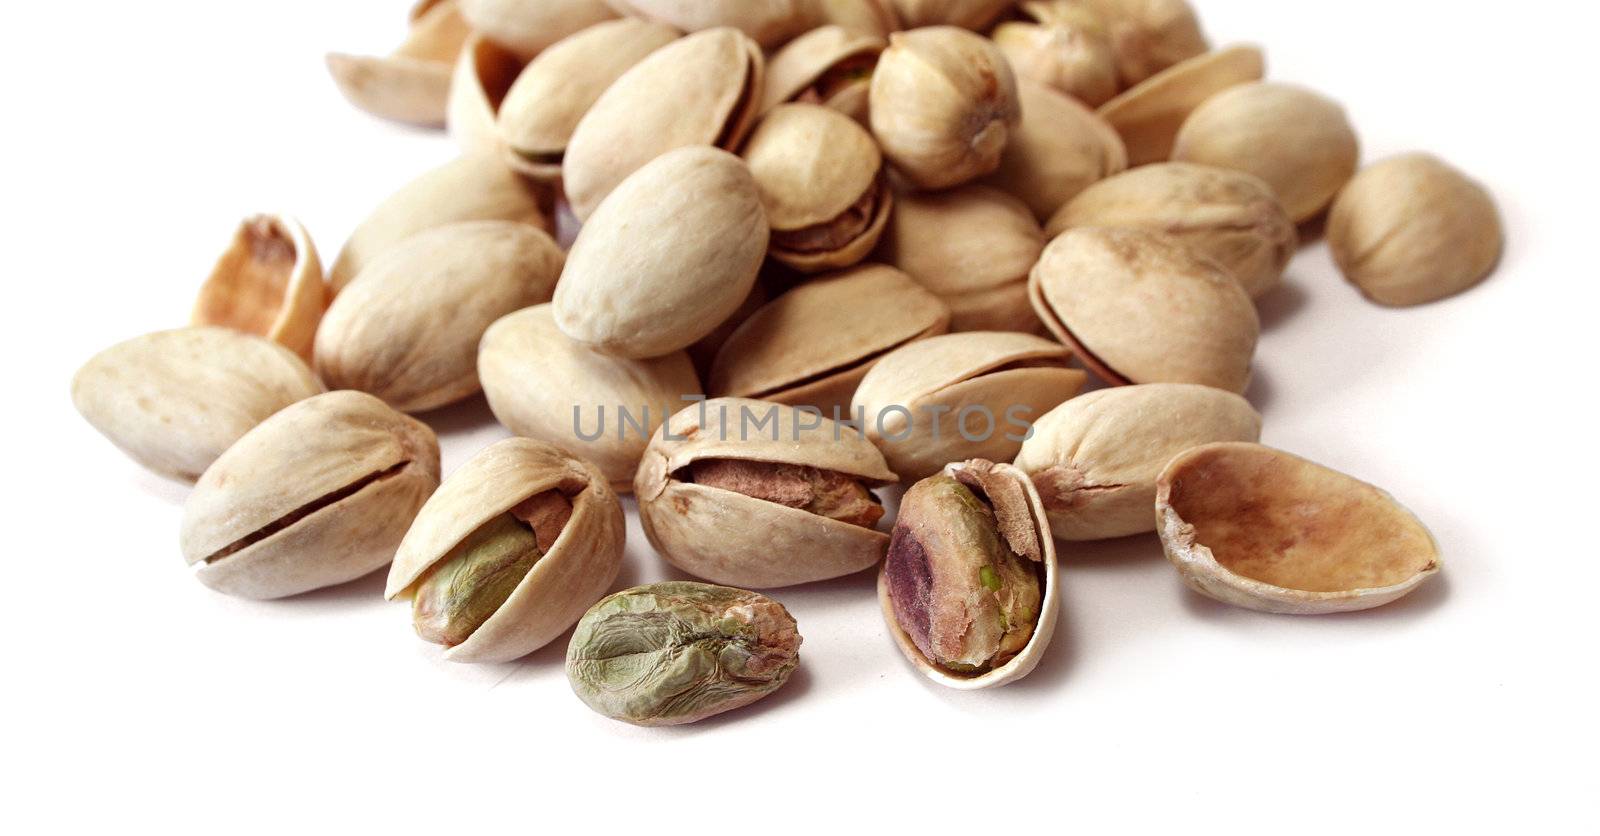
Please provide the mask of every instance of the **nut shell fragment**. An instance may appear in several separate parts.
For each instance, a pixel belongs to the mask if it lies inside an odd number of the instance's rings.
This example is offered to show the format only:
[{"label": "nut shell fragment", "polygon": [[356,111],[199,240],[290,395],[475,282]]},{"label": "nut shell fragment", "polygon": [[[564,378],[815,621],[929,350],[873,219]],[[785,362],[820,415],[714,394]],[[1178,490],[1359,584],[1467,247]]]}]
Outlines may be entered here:
[{"label": "nut shell fragment", "polygon": [[231,243],[200,290],[191,318],[191,324],[223,326],[269,338],[309,360],[316,330],[328,301],[321,263],[310,236],[298,221],[282,215],[260,215],[241,222]]}]

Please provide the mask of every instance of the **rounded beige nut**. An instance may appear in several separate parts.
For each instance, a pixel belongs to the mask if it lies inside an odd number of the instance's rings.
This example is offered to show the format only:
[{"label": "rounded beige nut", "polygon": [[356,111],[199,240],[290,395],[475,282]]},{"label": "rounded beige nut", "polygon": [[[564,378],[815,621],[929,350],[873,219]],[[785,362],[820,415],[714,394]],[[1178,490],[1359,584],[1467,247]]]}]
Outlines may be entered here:
[{"label": "rounded beige nut", "polygon": [[645,453],[634,485],[642,526],[653,547],[678,569],[712,582],[759,588],[787,586],[839,577],[871,567],[883,557],[889,536],[872,528],[884,511],[867,489],[896,482],[878,450],[859,433],[813,412],[759,400],[722,397],[684,408],[657,431]]},{"label": "rounded beige nut", "polygon": [[442,226],[414,235],[371,263],[333,302],[316,337],[316,369],[331,387],[371,392],[403,412],[420,412],[444,406],[475,394],[480,388],[476,367],[479,340],[492,323],[507,313],[550,300],[564,257],[549,235],[529,225],[503,221],[473,221]]},{"label": "rounded beige nut", "polygon": [[[1116,57],[1121,83],[1125,86],[1133,86],[1173,66],[1207,52],[1208,45],[1194,10],[1187,0],[1082,0],[1083,4],[1103,20]],[[1070,6],[1058,1],[1053,6]]]},{"label": "rounded beige nut", "polygon": [[1114,97],[1120,90],[1115,54],[1110,44],[1108,33],[1100,17],[1086,7],[1078,5],[1031,2],[1022,4],[1022,11],[1032,19],[1002,23],[992,32],[992,38],[1006,56],[1020,80],[1026,78],[1070,96],[1093,108]]},{"label": "rounded beige nut", "polygon": [[1015,4],[1015,0],[888,0],[905,29],[944,25],[960,27],[974,31],[984,31]]},{"label": "rounded beige nut", "polygon": [[309,359],[316,330],[328,301],[320,259],[310,237],[300,222],[283,215],[259,215],[243,221],[200,291],[191,317],[191,324],[220,326],[266,337]]},{"label": "rounded beige nut", "polygon": [[1175,139],[1188,116],[1203,103],[1224,90],[1261,79],[1265,71],[1264,57],[1260,49],[1252,46],[1235,46],[1193,57],[1152,76],[1101,106],[1098,112],[1120,135],[1125,144],[1129,164],[1135,166],[1169,160]]},{"label": "rounded beige nut", "polygon": [[1440,570],[1440,550],[1428,530],[1390,495],[1371,485],[1288,453],[1250,443],[1217,443],[1191,449],[1173,459],[1159,478],[1155,505],[1160,536],[1167,556],[1190,588],[1225,603],[1269,613],[1308,614],[1361,610],[1380,606],[1404,596]]},{"label": "rounded beige nut", "polygon": [[388,576],[385,598],[411,600],[430,571],[475,532],[528,499],[550,491],[559,492],[571,506],[570,517],[559,527],[559,534],[515,585],[507,598],[461,642],[444,651],[444,659],[456,662],[506,662],[541,648],[565,632],[613,585],[621,567],[625,534],[624,518],[619,500],[595,465],[543,442],[512,437],[485,448],[455,471],[423,505],[399,545]]},{"label": "rounded beige nut", "polygon": [[1330,211],[1326,232],[1331,251],[1343,274],[1371,300],[1388,305],[1416,305],[1448,297],[1476,285],[1492,272],[1504,247],[1504,231],[1493,199],[1485,188],[1442,161],[1428,154],[1408,154],[1377,163],[1360,172],[1342,191]]},{"label": "rounded beige nut", "polygon": [[1311,219],[1324,209],[1355,172],[1359,159],[1359,142],[1340,105],[1310,90],[1286,84],[1262,82],[1237,86],[1215,96],[1194,110],[1180,129],[1173,146],[1172,159],[1236,169],[1256,175],[1273,188],[1291,219],[1298,223]]},{"label": "rounded beige nut", "polygon": [[655,159],[624,181],[585,223],[571,249],[554,297],[555,320],[564,334],[601,352],[628,358],[657,357],[690,346],[736,310],[752,288],[768,246],[769,230],[758,191],[748,167],[738,157],[713,148],[698,146],[674,150]]},{"label": "rounded beige nut", "polygon": [[826,25],[800,36],[775,53],[768,63],[761,112],[765,113],[786,102],[803,102],[821,104],[839,111],[866,125],[870,80],[879,56],[888,43],[884,37],[835,25]]},{"label": "rounded beige nut", "polygon": [[891,32],[898,31],[901,27],[891,0],[816,0],[815,21],[819,28],[830,26],[839,26],[851,31],[884,38]]},{"label": "rounded beige nut", "polygon": [[1201,385],[1160,383],[1102,389],[1069,400],[1036,421],[1014,464],[1029,475],[1040,495],[1056,538],[1074,541],[1119,537],[1153,531],[1155,524],[1151,510],[1159,474],[1174,456],[1195,446],[1220,441],[1257,441],[1261,430],[1261,417],[1240,395]]},{"label": "rounded beige nut", "polygon": [[474,30],[520,55],[524,60],[531,59],[559,40],[617,15],[603,0],[487,0],[460,0],[462,15]]},{"label": "rounded beige nut", "polygon": [[464,155],[503,155],[503,142],[497,130],[498,113],[510,88],[524,68],[524,62],[518,55],[475,32],[464,46],[452,72],[450,97],[446,117],[446,131]]},{"label": "rounded beige nut", "polygon": [[202,583],[225,594],[254,599],[280,598],[353,580],[388,564],[414,516],[439,483],[439,447],[433,432],[425,425],[395,411],[368,394],[338,390],[306,399],[281,410],[244,435],[206,470],[186,502],[180,538],[182,553]]},{"label": "rounded beige nut", "polygon": [[1298,232],[1269,185],[1254,176],[1240,171],[1186,163],[1161,163],[1141,167],[1109,178],[1087,188],[1052,217],[1046,228],[1047,237],[1077,227],[1126,227],[1165,232],[1226,267],[1252,297],[1258,298],[1278,286],[1297,245]]},{"label": "rounded beige nut", "polygon": [[738,30],[764,47],[771,48],[780,45],[814,25],[814,15],[811,9],[812,0],[607,0],[617,12],[662,21],[688,33],[723,27]]},{"label": "rounded beige nut", "polygon": [[1068,230],[1049,244],[1030,277],[1029,292],[1036,310],[1051,332],[1074,350],[1082,362],[1103,379],[1115,385],[1162,382],[1197,383],[1236,392],[1245,391],[1260,325],[1252,301],[1226,269],[1165,234],[1141,230],[1092,228]]},{"label": "rounded beige nut", "polygon": [[326,59],[328,69],[340,91],[349,102],[373,115],[394,121],[430,126],[444,125],[452,66],[470,32],[458,9],[455,0],[423,0],[412,9],[410,29],[406,40],[389,56],[366,56],[332,53]]},{"label": "rounded beige nut", "polygon": [[1079,102],[1035,82],[1019,78],[1018,91],[1023,114],[1020,127],[1012,133],[999,168],[981,182],[1006,191],[1024,202],[1041,223],[1090,184],[1127,169],[1128,159],[1121,138],[1109,124]]},{"label": "rounded beige nut", "polygon": [[1016,457],[1033,422],[1079,392],[1087,379],[1083,372],[1067,367],[1069,353],[1058,343],[1028,334],[1008,332],[972,332],[937,336],[888,353],[866,374],[854,396],[851,411],[864,413],[866,435],[883,453],[890,467],[904,480],[917,480],[937,473],[949,462],[978,458],[1003,461]]},{"label": "rounded beige nut", "polygon": [[971,32],[951,26],[937,26],[890,35],[890,47],[881,55],[871,81],[869,101],[871,129],[889,160],[912,183],[922,189],[950,188],[995,171],[1011,134],[1022,118],[1014,76],[1006,59],[992,42]]}]

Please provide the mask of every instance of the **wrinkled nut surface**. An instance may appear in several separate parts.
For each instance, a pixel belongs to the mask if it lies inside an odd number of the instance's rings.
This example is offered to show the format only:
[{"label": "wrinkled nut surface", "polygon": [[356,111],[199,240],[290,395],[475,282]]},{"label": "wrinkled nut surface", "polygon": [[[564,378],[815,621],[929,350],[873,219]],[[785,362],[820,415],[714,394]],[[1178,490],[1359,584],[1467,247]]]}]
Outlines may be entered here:
[{"label": "wrinkled nut surface", "polygon": [[388,564],[412,520],[439,483],[439,448],[434,433],[425,425],[394,410],[369,394],[336,390],[285,407],[243,436],[203,473],[185,504],[180,540],[182,553],[200,581],[218,592],[253,599],[279,598],[354,580]]},{"label": "wrinkled nut surface", "polygon": [[1045,235],[1052,237],[1067,229],[1081,227],[1130,227],[1167,233],[1226,267],[1254,299],[1277,287],[1298,243],[1298,232],[1269,185],[1252,175],[1240,171],[1186,163],[1157,163],[1119,174],[1086,188],[1049,220]]},{"label": "wrinkled nut surface", "polygon": [[1107,539],[1152,531],[1156,525],[1151,511],[1158,476],[1172,458],[1185,450],[1211,442],[1259,440],[1262,417],[1239,395],[1200,385],[1158,383],[1103,389],[1068,400],[1035,422],[1033,436],[1022,444],[1014,464],[1030,476],[1040,496],[1056,537],[1068,541]]},{"label": "wrinkled nut surface", "polygon": [[871,75],[887,42],[883,37],[834,25],[817,28],[793,40],[773,55],[767,66],[761,112],[765,113],[786,102],[821,104],[839,111],[863,124],[867,124],[868,102]]},{"label": "wrinkled nut surface", "polygon": [[1129,165],[1136,166],[1165,161],[1171,157],[1176,136],[1190,114],[1203,103],[1224,90],[1261,79],[1265,72],[1265,59],[1260,49],[1253,46],[1234,46],[1191,58],[1154,75],[1101,106],[1098,112],[1120,135],[1125,144]]},{"label": "wrinkled nut surface", "polygon": [[1027,675],[1036,666],[1053,634],[1058,606],[1055,546],[1038,498],[1027,478],[1012,466],[975,460],[949,465],[943,473],[917,482],[903,496],[888,555],[878,579],[879,602],[893,639],[910,662],[933,681],[965,691],[1002,685]]},{"label": "wrinkled nut surface", "polygon": [[280,215],[259,215],[243,221],[201,288],[191,316],[191,324],[221,326],[265,337],[281,344],[304,358],[310,358],[313,339],[328,299],[321,263],[311,238],[299,221]]},{"label": "wrinkled nut surface", "polygon": [[1159,477],[1156,501],[1158,528],[1167,556],[1190,588],[1225,603],[1263,612],[1305,614],[1352,611],[1377,607],[1403,597],[1441,569],[1438,545],[1423,524],[1384,491],[1321,465],[1254,443],[1218,443],[1192,449],[1176,457]]},{"label": "wrinkled nut surface", "polygon": [[1110,44],[1109,35],[1100,16],[1085,6],[1067,3],[1028,2],[1021,4],[1022,11],[1032,19],[1002,23],[992,32],[992,39],[1006,56],[1019,79],[1027,78],[1070,96],[1093,108],[1114,97],[1120,89],[1116,55]]},{"label": "wrinkled nut surface", "polygon": [[1013,131],[999,168],[981,182],[1001,189],[1025,202],[1040,222],[1044,221],[1089,185],[1126,169],[1129,161],[1121,138],[1107,122],[1076,100],[1028,79],[1017,80],[1023,116],[1019,127]]},{"label": "wrinkled nut surface", "polygon": [[1494,200],[1484,187],[1433,155],[1408,154],[1377,163],[1362,171],[1343,189],[1330,211],[1326,232],[1331,251],[1343,274],[1374,302],[1398,306],[1422,304],[1450,296],[1476,285],[1492,272],[1504,248],[1504,231]]},{"label": "wrinkled nut surface", "polygon": [[753,592],[693,582],[670,582],[632,588],[604,598],[583,616],[568,647],[566,670],[572,689],[587,706],[608,718],[643,726],[664,726],[690,723],[755,702],[782,687],[799,664],[798,649],[802,640],[793,617],[776,601]]},{"label": "wrinkled nut surface", "polygon": [[498,114],[511,87],[523,69],[524,63],[518,55],[476,32],[469,38],[456,62],[451,79],[451,89],[446,118],[447,133],[464,155],[503,155],[503,142],[497,129]]},{"label": "wrinkled nut surface", "polygon": [[543,647],[567,629],[614,583],[622,563],[625,531],[621,505],[598,468],[551,445],[523,438],[504,439],[482,450],[448,478],[421,509],[400,544],[386,584],[386,599],[411,599],[414,625],[421,639],[445,646],[444,659],[459,662],[505,662]]},{"label": "wrinkled nut surface", "polygon": [[525,60],[531,59],[556,42],[597,23],[617,17],[617,13],[601,0],[471,0],[460,0],[461,14],[474,30],[517,54]]},{"label": "wrinkled nut surface", "polygon": [[685,408],[658,429],[645,453],[634,484],[642,525],[652,546],[673,565],[704,580],[760,588],[774,588],[841,577],[871,567],[882,558],[889,536],[874,529],[884,510],[869,489],[898,481],[877,449],[855,430],[811,412],[770,402],[721,397]]},{"label": "wrinkled nut surface", "polygon": [[427,126],[444,125],[449,94],[452,66],[470,32],[455,0],[424,0],[413,8],[408,38],[389,56],[364,56],[336,53],[326,56],[327,67],[342,95],[355,106],[373,115],[394,121]]},{"label": "wrinkled nut surface", "polygon": [[975,32],[984,31],[1015,4],[1015,0],[889,0],[904,29],[945,25],[964,28]]},{"label": "wrinkled nut surface", "polygon": [[[1097,13],[1104,23],[1115,54],[1122,86],[1131,87],[1173,66],[1206,52],[1209,47],[1194,10],[1187,0],[1082,0],[1083,5]],[[1057,2],[1049,5],[1064,7],[1073,4]]]}]

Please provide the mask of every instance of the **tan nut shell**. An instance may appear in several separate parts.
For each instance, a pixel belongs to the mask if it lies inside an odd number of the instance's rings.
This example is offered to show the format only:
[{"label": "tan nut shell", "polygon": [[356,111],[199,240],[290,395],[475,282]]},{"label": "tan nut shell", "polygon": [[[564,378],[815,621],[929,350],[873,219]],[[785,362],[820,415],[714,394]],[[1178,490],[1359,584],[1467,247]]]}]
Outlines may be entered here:
[{"label": "tan nut shell", "polygon": [[757,44],[734,29],[720,28],[695,33],[663,46],[630,68],[606,89],[582,117],[571,135],[564,163],[564,189],[576,218],[586,221],[611,191],[646,163],[671,150],[687,146],[712,145],[729,150],[738,148],[754,121],[763,90],[764,59]]},{"label": "tan nut shell", "polygon": [[1172,457],[1195,446],[1220,441],[1257,441],[1261,428],[1261,417],[1240,395],[1201,385],[1158,383],[1097,390],[1069,400],[1036,421],[1033,436],[1022,444],[1014,464],[1031,477],[1042,499],[1055,536],[1068,541],[1105,539],[1154,531],[1155,523],[1151,510],[1156,493],[1156,479]]},{"label": "tan nut shell", "polygon": [[1422,523],[1386,492],[1344,474],[1284,452],[1250,443],[1217,443],[1192,449],[1172,459],[1158,480],[1156,507],[1158,528],[1167,556],[1190,588],[1225,603],[1263,612],[1301,614],[1355,611],[1381,606],[1404,596],[1439,571],[1441,560],[1437,543]]},{"label": "tan nut shell", "polygon": [[883,38],[901,28],[898,18],[890,0],[816,0],[816,23],[819,28],[832,25],[839,26],[851,31]]},{"label": "tan nut shell", "polygon": [[1030,277],[1029,291],[1036,310],[1052,334],[1071,347],[1085,365],[1110,384],[1169,382],[1196,383],[1242,393],[1249,383],[1251,362],[1259,332],[1259,319],[1250,298],[1226,269],[1167,235],[1143,230],[1086,228],[1069,230],[1049,243]]},{"label": "tan nut shell", "polygon": [[855,476],[872,488],[897,481],[874,446],[851,428],[837,426],[832,420],[766,401],[721,397],[679,411],[651,440],[635,482],[641,524],[653,547],[674,566],[707,581],[752,588],[773,588],[830,579],[867,569],[883,558],[889,539],[888,534],[731,491],[678,480],[674,474],[698,460],[721,458],[804,465]]},{"label": "tan nut shell", "polygon": [[284,215],[261,215],[244,220],[201,288],[191,316],[191,324],[229,327],[276,341],[303,357],[310,358],[313,340],[328,299],[321,263],[310,236],[299,222]]},{"label": "tan nut shell", "polygon": [[1034,20],[1005,22],[996,27],[991,37],[1010,62],[1019,80],[1027,78],[1073,97],[1093,108],[1114,97],[1120,90],[1115,55],[1100,17],[1083,6],[1067,4],[1057,11],[1048,3],[1029,2],[1021,6]]},{"label": "tan nut shell", "polygon": [[161,474],[192,482],[239,438],[278,410],[325,390],[303,360],[283,346],[260,337],[218,327],[192,327],[149,334],[119,343],[95,355],[73,376],[72,397],[76,409],[99,432],[140,465]]},{"label": "tan nut shell", "polygon": [[776,47],[813,25],[812,0],[607,0],[619,12],[661,21],[685,32],[695,32],[722,27],[729,27],[739,31],[766,48]]},{"label": "tan nut shell", "polygon": [[889,0],[903,26],[907,29],[945,25],[960,27],[974,31],[984,31],[1015,4],[1015,0]]},{"label": "tan nut shell", "polygon": [[465,44],[453,70],[446,122],[447,132],[463,155],[493,155],[501,153],[503,144],[497,126],[498,113],[509,90],[525,66],[516,54],[475,33]]},{"label": "tan nut shell", "polygon": [[[388,564],[414,516],[439,483],[439,447],[434,433],[425,425],[391,409],[372,396],[360,392],[338,391],[315,396],[282,409],[245,435],[206,470],[186,502],[180,539],[183,555],[202,583],[225,594],[258,599],[285,597],[359,578]],[[269,532],[265,537],[214,561],[207,558],[237,542]],[[281,528],[275,526],[317,502],[340,497]]]},{"label": "tan nut shell", "polygon": [[911,639],[898,624],[888,592],[886,565],[879,572],[877,590],[881,610],[894,642],[914,668],[935,683],[958,690],[978,690],[1005,685],[1026,676],[1036,668],[1051,640],[1059,617],[1060,597],[1056,546],[1040,498],[1026,475],[1011,465],[973,461],[949,464],[943,472],[952,476],[960,470],[976,466],[990,466],[992,473],[1014,480],[1024,492],[1041,544],[1044,581],[1040,615],[1032,636],[1026,646],[1004,665],[977,676],[965,676],[948,671],[924,657]]},{"label": "tan nut shell", "polygon": [[1121,136],[1125,144],[1129,163],[1137,166],[1169,159],[1178,132],[1189,115],[1204,102],[1226,89],[1261,79],[1265,72],[1264,54],[1254,46],[1235,46],[1194,57],[1154,75],[1101,106],[1098,112]]},{"label": "tan nut shell", "polygon": [[[795,39],[774,54],[767,65],[763,97],[760,110],[764,114],[783,103],[796,100],[832,69],[844,62],[869,58],[874,61],[888,45],[884,37],[835,25],[826,25],[813,30]],[[822,103],[865,124],[867,120],[869,78],[850,85]]]},{"label": "tan nut shell", "polygon": [[1187,0],[1081,0],[1087,7],[1098,14],[1105,23],[1116,55],[1119,73],[1123,86],[1133,86],[1170,67],[1204,53],[1209,47],[1194,10]]},{"label": "tan nut shell", "polygon": [[370,114],[394,121],[430,126],[442,125],[445,120],[452,65],[470,31],[458,11],[456,0],[423,0],[411,12],[411,29],[405,42],[389,56],[367,56],[333,53],[326,56],[327,66],[338,88],[348,101]]},{"label": "tan nut shell", "polygon": [[1013,131],[999,168],[981,182],[1001,189],[1024,201],[1041,223],[1089,185],[1126,169],[1129,161],[1120,136],[1101,118],[1078,101],[1028,79],[1018,79],[1018,91],[1023,114],[1019,128]]},{"label": "tan nut shell", "polygon": [[602,0],[461,0],[461,13],[474,30],[528,60],[559,40],[597,23],[617,17],[616,13]]},{"label": "tan nut shell", "polygon": [[1066,367],[1069,354],[1060,344],[1037,336],[1011,332],[971,332],[937,336],[890,352],[869,371],[855,393],[851,410],[864,409],[867,437],[883,452],[890,468],[908,483],[936,474],[950,462],[978,458],[1000,461],[1014,458],[1022,447],[1027,422],[1033,422],[1079,392],[1088,378],[1082,371]]},{"label": "tan nut shell", "polygon": [[316,369],[329,386],[370,392],[404,412],[420,412],[444,406],[475,394],[480,388],[476,365],[479,342],[487,328],[503,315],[550,299],[563,262],[563,254],[549,235],[529,225],[503,221],[473,221],[442,226],[410,237],[370,264],[334,301],[316,338]]},{"label": "tan nut shell", "polygon": [[830,415],[836,406],[843,415],[859,382],[883,354],[895,347],[946,332],[950,315],[947,306],[905,273],[885,265],[865,264],[797,286],[757,311],[724,343],[713,364],[707,387],[712,396],[754,397],[791,405],[811,405]]},{"label": "tan nut shell", "polygon": [[400,543],[388,576],[385,597],[410,599],[421,576],[470,534],[527,498],[556,488],[569,496],[573,512],[550,549],[535,562],[506,601],[462,643],[443,651],[447,661],[492,663],[512,661],[544,646],[573,626],[586,610],[607,593],[619,574],[624,552],[625,524],[620,502],[597,467],[552,445],[524,438],[504,439],[482,450],[449,476],[421,509]]}]

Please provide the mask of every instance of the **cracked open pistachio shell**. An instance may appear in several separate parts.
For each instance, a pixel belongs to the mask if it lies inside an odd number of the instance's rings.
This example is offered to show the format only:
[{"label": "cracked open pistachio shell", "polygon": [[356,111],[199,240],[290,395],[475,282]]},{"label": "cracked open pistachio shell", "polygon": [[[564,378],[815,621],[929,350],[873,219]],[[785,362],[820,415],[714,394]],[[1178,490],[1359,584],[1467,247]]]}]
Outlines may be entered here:
[{"label": "cracked open pistachio shell", "polygon": [[839,26],[852,31],[884,38],[890,33],[899,30],[901,26],[891,0],[815,0],[815,21],[819,28],[827,26]]},{"label": "cracked open pistachio shell", "polygon": [[722,397],[692,405],[675,414],[652,438],[634,482],[642,526],[653,547],[674,566],[708,581],[760,588],[782,587],[839,577],[871,567],[883,557],[889,536],[874,529],[885,511],[870,489],[898,481],[877,449],[857,431],[811,411],[758,400]]},{"label": "cracked open pistachio shell", "polygon": [[974,690],[1003,685],[1024,677],[1036,667],[1053,635],[1059,609],[1056,550],[1040,500],[1026,476],[1012,466],[980,459],[948,465],[944,472],[915,483],[902,498],[889,550],[878,579],[877,597],[892,639],[913,666],[938,684],[962,690]]},{"label": "cracked open pistachio shell", "polygon": [[1035,422],[1032,437],[1023,443],[1014,464],[1030,476],[1041,498],[1055,536],[1064,540],[1096,540],[1154,531],[1155,521],[1151,511],[1158,476],[1173,457],[1187,449],[1214,442],[1259,440],[1262,417],[1240,395],[1201,385],[1159,383],[1102,389],[1068,400]]},{"label": "cracked open pistachio shell", "polygon": [[1129,227],[1164,232],[1224,265],[1255,299],[1277,287],[1297,245],[1298,232],[1270,186],[1256,177],[1241,171],[1187,163],[1157,163],[1122,173],[1090,186],[1052,217],[1045,230],[1050,237],[1075,227]]},{"label": "cracked open pistachio shell", "polygon": [[774,54],[768,63],[761,110],[765,114],[784,102],[801,102],[825,105],[841,112],[863,124],[868,124],[868,94],[871,76],[879,56],[888,43],[883,37],[834,25],[817,28],[795,39]]},{"label": "cracked open pistachio shell", "polygon": [[867,264],[801,284],[759,309],[732,334],[719,351],[706,384],[709,395],[757,398],[792,405],[810,405],[831,416],[837,407],[842,417],[860,381],[881,356],[896,347],[946,332],[951,314],[945,304],[905,273],[885,265]]},{"label": "cracked open pistachio shell", "polygon": [[1129,161],[1120,136],[1098,115],[1074,99],[1027,79],[1018,79],[1018,90],[1023,116],[1019,127],[1013,131],[999,168],[980,182],[1006,191],[1024,202],[1041,223],[1092,183],[1125,170]]},{"label": "cracked open pistachio shell", "polygon": [[576,218],[586,222],[605,198],[635,171],[668,151],[687,146],[712,145],[729,151],[739,147],[755,120],[763,90],[764,58],[757,44],[733,28],[717,28],[691,34],[658,49],[627,70],[603,92],[578,122],[568,143],[563,170],[565,192]]},{"label": "cracked open pistachio shell", "polygon": [[1084,372],[1067,367],[1069,352],[1060,344],[1034,335],[1011,332],[971,332],[937,336],[888,353],[868,373],[855,393],[851,410],[864,412],[866,435],[883,453],[890,468],[907,482],[936,474],[949,462],[971,459],[1009,460],[1016,456],[1033,422],[1079,392],[1087,379]]},{"label": "cracked open pistachio shell", "polygon": [[601,0],[460,0],[461,13],[473,30],[517,54],[524,60],[529,60],[557,41],[597,23],[617,17],[617,13]]},{"label": "cracked open pistachio shell", "polygon": [[1194,57],[1154,75],[1101,106],[1098,113],[1122,136],[1130,165],[1137,166],[1168,160],[1172,153],[1175,138],[1188,116],[1204,102],[1226,89],[1262,79],[1265,71],[1264,57],[1260,49],[1252,46],[1235,46]]},{"label": "cracked open pistachio shell", "polygon": [[311,238],[299,222],[283,215],[259,215],[243,221],[199,292],[191,317],[191,324],[221,326],[262,336],[281,344],[304,358],[310,357],[314,335],[328,301],[321,263]]},{"label": "cracked open pistachio shell", "polygon": [[411,601],[416,629],[424,639],[447,647],[443,658],[457,662],[506,662],[541,648],[570,628],[613,584],[622,564],[625,529],[620,501],[596,466],[547,443],[512,437],[485,448],[448,477],[416,515],[399,546],[388,576],[385,598]]},{"label": "cracked open pistachio shell", "polygon": [[[1109,35],[1123,87],[1136,85],[1170,67],[1204,53],[1209,47],[1194,10],[1187,0],[1078,0],[1102,19]],[[1049,5],[1060,7],[1074,5],[1058,1]]]},{"label": "cracked open pistachio shell", "polygon": [[1332,254],[1344,275],[1370,299],[1385,305],[1415,305],[1438,300],[1470,288],[1488,276],[1498,262],[1504,245],[1504,232],[1493,198],[1484,187],[1433,155],[1415,153],[1387,159],[1360,172],[1342,191],[1330,211],[1326,233]]},{"label": "cracked open pistachio shell", "polygon": [[550,305],[539,305],[505,316],[488,329],[479,348],[478,371],[490,407],[498,420],[515,434],[553,444],[585,457],[599,468],[616,491],[630,491],[638,464],[652,433],[684,404],[684,396],[698,396],[702,390],[689,359],[681,351],[646,360],[624,359],[597,353],[563,335],[556,326]]},{"label": "cracked open pistachio shell", "polygon": [[1425,526],[1389,494],[1369,484],[1291,454],[1252,443],[1219,443],[1193,448],[1172,459],[1159,478],[1155,505],[1160,535],[1167,557],[1191,589],[1225,603],[1258,611],[1289,614],[1313,614],[1361,610],[1381,606],[1406,595],[1441,569],[1439,547]]},{"label": "cracked open pistachio shell", "polygon": [[1101,18],[1085,6],[1062,3],[1058,9],[1051,3],[1029,2],[1021,4],[1021,9],[1032,19],[1006,22],[996,27],[991,37],[1007,58],[1019,79],[1027,78],[1073,97],[1091,107],[1100,105],[1115,96],[1120,90],[1116,58]]},{"label": "cracked open pistachio shell", "polygon": [[420,412],[444,406],[475,394],[481,388],[476,367],[479,341],[492,323],[511,312],[550,300],[564,257],[551,236],[529,225],[504,221],[472,221],[436,227],[407,239],[373,262],[333,301],[317,335],[315,362],[320,377],[332,387],[364,391],[376,395],[403,412]]},{"label": "cracked open pistachio shell", "polygon": [[977,32],[984,31],[1015,4],[1015,0],[889,0],[900,22],[907,29],[945,25],[959,27]]},{"label": "cracked open pistachio shell", "polygon": [[497,127],[498,113],[510,88],[524,67],[523,61],[514,53],[476,33],[468,39],[454,67],[446,121],[447,132],[464,155],[493,155],[501,153],[503,144]]},{"label": "cracked open pistachio shell", "polygon": [[661,21],[685,32],[697,32],[717,28],[731,28],[743,33],[764,48],[774,48],[815,25],[812,0],[607,0],[620,13]]},{"label": "cracked open pistachio shell", "polygon": [[84,419],[132,459],[154,472],[192,482],[241,436],[281,409],[325,390],[303,360],[283,346],[260,337],[220,327],[191,327],[149,334],[119,343],[95,355],[75,374],[71,386],[73,403]]},{"label": "cracked open pistachio shell", "polygon": [[893,199],[884,171],[882,155],[870,134],[856,122],[838,111],[814,104],[785,104],[768,113],[753,132],[742,154],[754,178],[771,230],[769,256],[795,269],[808,273],[850,266],[864,259],[877,243],[890,217]]},{"label": "cracked open pistachio shell", "polygon": [[1242,394],[1248,384],[1260,326],[1255,307],[1238,282],[1218,262],[1197,253],[1169,235],[1144,230],[1086,228],[1069,230],[1050,242],[1030,276],[1029,293],[1036,310],[1048,329],[1072,350],[1091,371],[1111,385],[1164,382],[1198,383]]},{"label": "cracked open pistachio shell", "polygon": [[871,81],[869,103],[871,129],[885,155],[908,181],[921,189],[941,189],[958,185],[997,170],[1010,135],[1020,122],[1021,112],[1013,73],[1005,57],[991,41],[972,32],[951,26],[938,26],[891,34],[889,46],[881,55]]},{"label": "cracked open pistachio shell", "polygon": [[347,100],[364,111],[388,120],[436,127],[444,123],[449,92],[452,65],[470,31],[453,0],[424,0],[413,8],[409,36],[390,56],[363,56],[331,52],[326,58],[327,66],[336,84]]},{"label": "cracked open pistachio shell", "polygon": [[180,540],[182,553],[203,584],[222,593],[253,599],[280,598],[357,579],[388,564],[414,516],[439,483],[439,447],[429,427],[392,409],[369,394],[335,390],[285,407],[243,436],[205,471],[185,504]]}]

